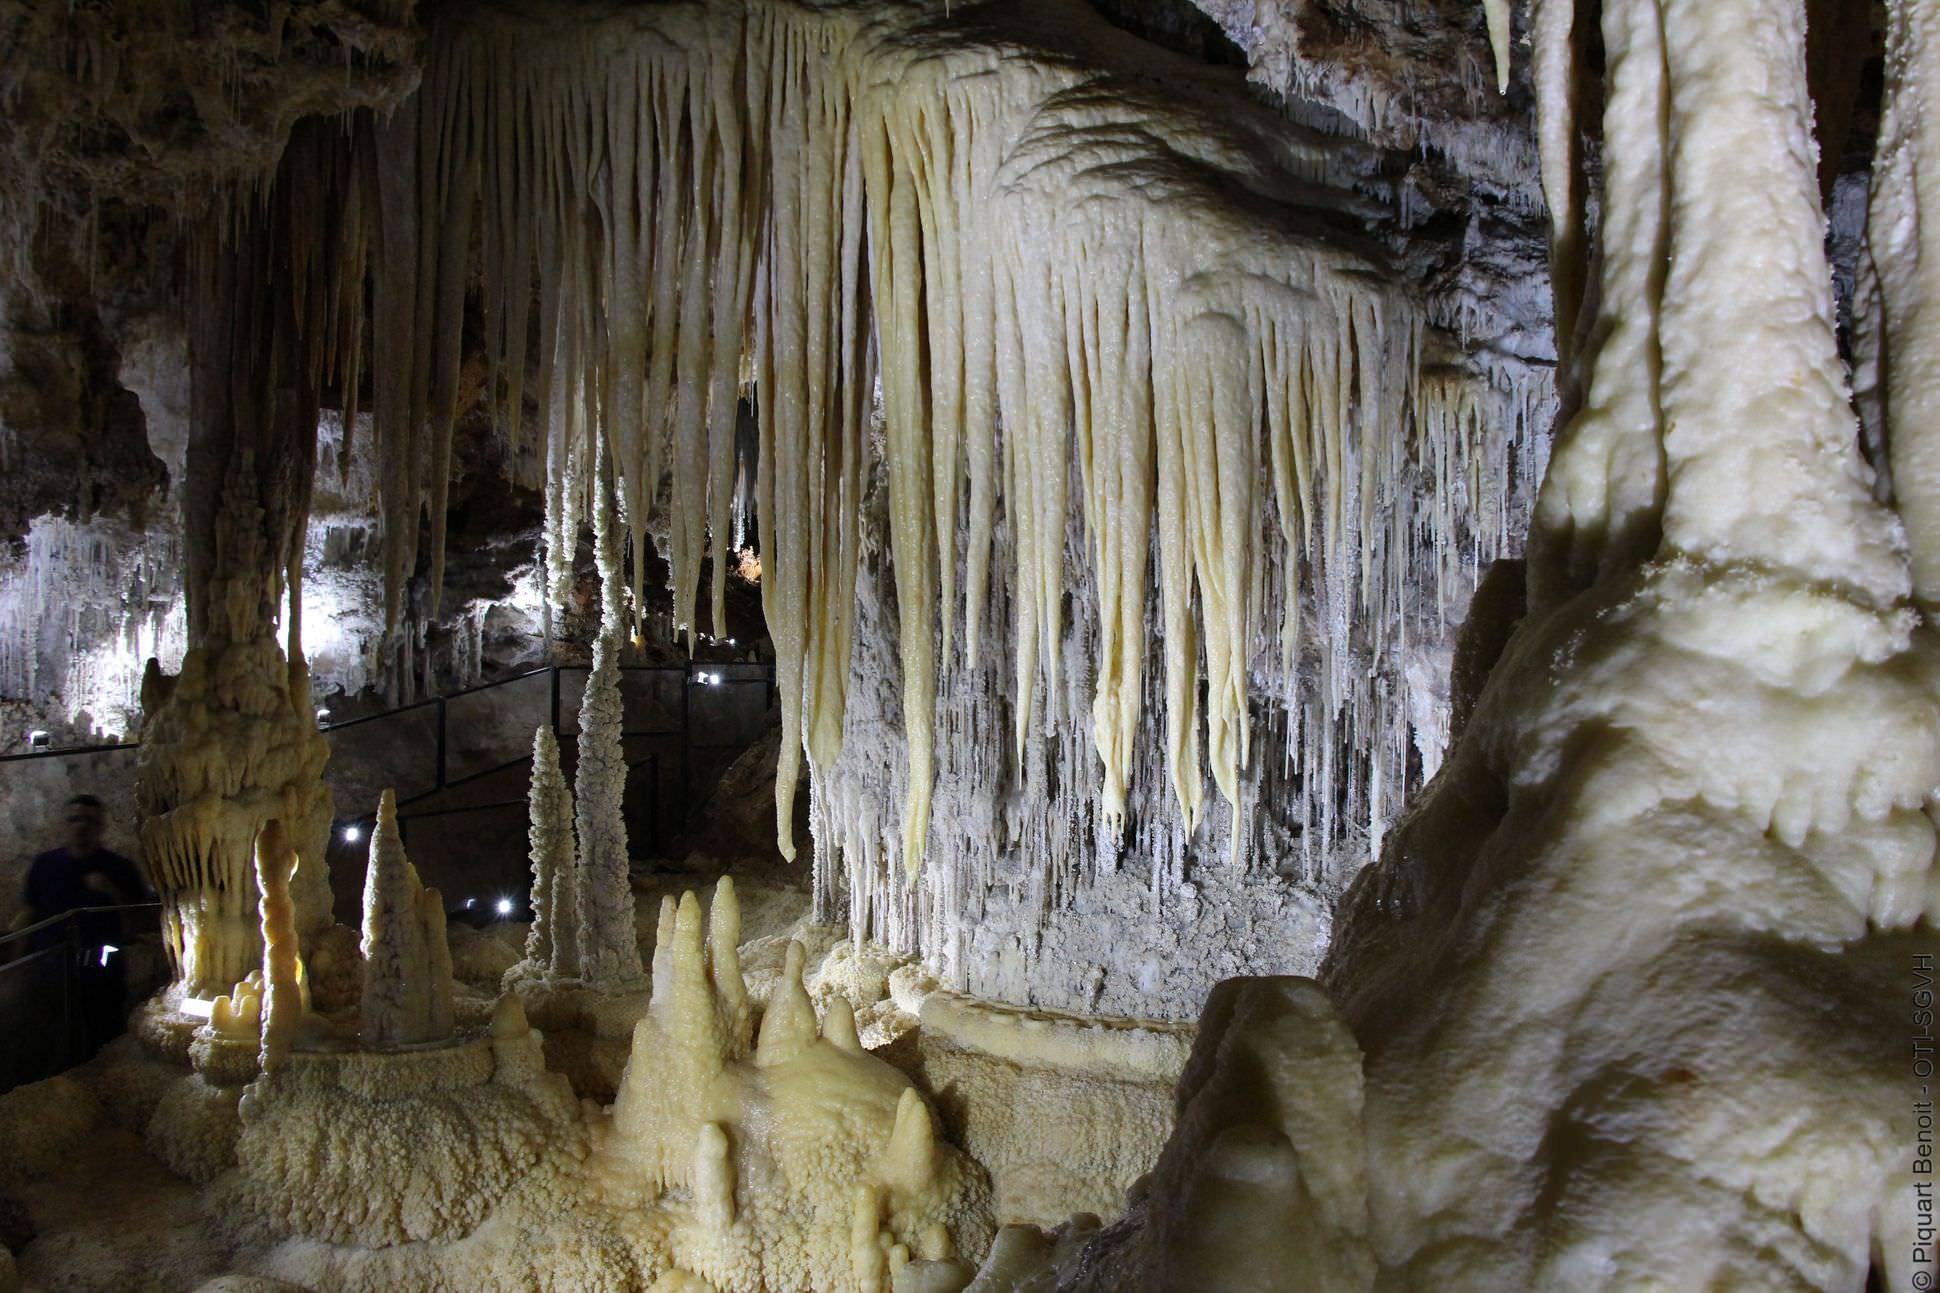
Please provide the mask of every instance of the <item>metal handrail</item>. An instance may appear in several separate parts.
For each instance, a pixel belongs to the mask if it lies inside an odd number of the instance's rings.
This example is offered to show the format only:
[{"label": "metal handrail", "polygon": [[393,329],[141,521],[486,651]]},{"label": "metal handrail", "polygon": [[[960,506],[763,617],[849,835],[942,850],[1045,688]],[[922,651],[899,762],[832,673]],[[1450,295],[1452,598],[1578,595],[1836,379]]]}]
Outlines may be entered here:
[{"label": "metal handrail", "polygon": [[347,719],[319,724],[319,730],[326,732],[350,727],[429,706],[435,706],[450,700],[512,684],[547,673],[556,673],[563,665],[543,665],[517,674],[472,685],[468,687]]},{"label": "metal handrail", "polygon": [[[417,701],[334,722],[318,723],[319,730],[326,733],[433,706],[440,706],[451,700],[516,683],[544,674],[552,674],[556,693],[559,673],[566,670],[583,671],[591,666],[551,664]],[[142,744],[138,739],[115,743],[54,747],[0,754],[0,762],[58,757],[79,756],[138,750]],[[692,665],[655,665],[636,664],[619,666],[622,673],[676,673],[691,677]],[[763,662],[759,666],[764,672],[764,679],[722,679],[720,685],[733,685],[764,681],[774,686],[774,665]],[[553,700],[556,729],[557,699],[556,694]]]},{"label": "metal handrail", "polygon": [[120,904],[104,904],[70,909],[17,930],[0,933],[0,945],[27,938],[43,930],[86,914],[108,912],[126,912],[153,909],[159,909],[162,905],[158,899],[134,903]]},{"label": "metal handrail", "polygon": [[[427,818],[456,816],[511,808],[526,809],[530,806],[527,797],[434,809],[414,810],[414,805],[439,792],[432,790],[399,802],[397,820],[401,835],[408,837],[409,823]],[[657,798],[649,798],[648,803],[648,842],[650,847],[659,844],[660,811]],[[642,758],[625,762],[627,774],[644,767],[652,767],[656,783],[658,778],[659,758],[658,753],[650,753]],[[526,760],[517,760],[450,784],[455,785],[516,766]]]},{"label": "metal handrail", "polygon": [[140,741],[124,741],[117,743],[109,743],[81,746],[67,746],[32,749],[10,753],[0,754],[0,762],[7,762],[59,756],[98,754],[139,749]]}]

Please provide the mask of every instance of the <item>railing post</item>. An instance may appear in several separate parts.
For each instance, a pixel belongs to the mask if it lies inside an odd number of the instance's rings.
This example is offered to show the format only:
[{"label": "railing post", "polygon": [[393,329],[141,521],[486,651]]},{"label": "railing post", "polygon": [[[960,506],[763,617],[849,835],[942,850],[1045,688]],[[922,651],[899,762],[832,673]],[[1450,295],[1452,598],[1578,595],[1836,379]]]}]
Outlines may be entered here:
[{"label": "railing post", "polygon": [[651,783],[651,792],[648,797],[649,817],[649,837],[648,844],[654,856],[659,856],[661,848],[659,803],[660,799],[658,753],[649,754],[649,763]]}]

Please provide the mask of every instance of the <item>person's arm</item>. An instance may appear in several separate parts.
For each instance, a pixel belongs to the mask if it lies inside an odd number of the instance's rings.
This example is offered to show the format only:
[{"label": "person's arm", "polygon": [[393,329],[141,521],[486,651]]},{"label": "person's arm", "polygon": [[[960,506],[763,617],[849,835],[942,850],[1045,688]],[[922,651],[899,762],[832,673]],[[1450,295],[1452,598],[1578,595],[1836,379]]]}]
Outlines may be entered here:
[{"label": "person's arm", "polygon": [[94,907],[122,907],[147,901],[147,889],[131,861],[118,854],[110,854],[102,858],[80,878],[87,890],[101,900]]},{"label": "person's arm", "polygon": [[[31,866],[23,888],[20,908],[6,926],[6,933],[16,933],[37,922],[39,918],[35,901],[36,894],[35,871]],[[13,939],[0,944],[0,964],[8,963],[24,951],[28,940],[22,939]]]},{"label": "person's arm", "polygon": [[110,854],[97,874],[106,880],[114,904],[129,905],[152,901],[154,896],[145,883],[138,868],[130,859],[118,854]]}]

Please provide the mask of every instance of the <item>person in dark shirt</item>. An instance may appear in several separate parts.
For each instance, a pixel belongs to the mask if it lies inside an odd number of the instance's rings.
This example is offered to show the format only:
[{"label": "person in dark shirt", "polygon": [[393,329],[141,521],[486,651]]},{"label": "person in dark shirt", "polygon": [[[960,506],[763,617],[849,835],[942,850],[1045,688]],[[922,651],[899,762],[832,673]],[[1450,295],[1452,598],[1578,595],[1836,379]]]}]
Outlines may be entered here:
[{"label": "person in dark shirt", "polygon": [[121,950],[126,928],[119,912],[86,910],[152,900],[134,862],[102,846],[105,812],[98,797],[81,793],[66,804],[67,844],[36,856],[28,871],[16,928],[25,928],[71,912],[78,913],[71,922],[59,922],[37,929],[29,938],[29,954],[65,946],[71,948],[83,1054],[90,1054],[123,1030],[126,1012],[126,965]]}]

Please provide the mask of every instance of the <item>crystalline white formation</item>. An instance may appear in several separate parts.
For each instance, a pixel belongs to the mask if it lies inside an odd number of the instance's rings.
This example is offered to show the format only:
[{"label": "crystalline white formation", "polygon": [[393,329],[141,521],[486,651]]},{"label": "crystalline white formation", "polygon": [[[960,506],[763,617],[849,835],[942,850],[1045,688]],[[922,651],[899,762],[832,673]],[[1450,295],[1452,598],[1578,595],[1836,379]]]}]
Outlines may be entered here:
[{"label": "crystalline white formation", "polygon": [[[1180,1128],[1140,1209],[1142,1224],[1100,1239],[1081,1259],[1040,1258],[1034,1287],[1068,1290],[1242,1286],[1267,1277],[1303,1288],[1832,1290],[1926,1285],[1935,1254],[1918,1242],[1917,1122],[1896,1015],[1937,954],[1934,789],[1940,781],[1935,642],[1911,604],[1928,545],[1919,486],[1904,498],[1908,528],[1873,496],[1838,355],[1815,167],[1802,0],[1609,0],[1601,7],[1607,188],[1594,255],[1583,255],[1584,211],[1556,186],[1559,299],[1590,316],[1566,376],[1581,406],[1559,436],[1532,546],[1531,614],[1507,646],[1439,781],[1346,900],[1322,991],[1293,981],[1230,985],[1213,998],[1181,1091]],[[1553,123],[1581,101],[1574,6],[1542,0],[1535,11],[1545,112]],[[1923,5],[1892,4],[1889,102],[1903,108],[1931,91]],[[1888,130],[1872,250],[1881,256],[1912,198],[1892,160],[1911,138]],[[1907,243],[1877,266],[1889,316],[1915,320],[1928,304]],[[1935,343],[1924,327],[1886,331],[1887,371],[1931,372]],[[1894,461],[1921,462],[1934,427],[1892,424]]]},{"label": "crystalline white formation", "polygon": [[365,960],[360,1037],[365,1046],[379,1049],[445,1040],[452,1033],[453,1017],[451,962],[442,897],[436,888],[424,888],[406,855],[397,829],[394,792],[383,792],[369,846],[364,905],[362,950]]},{"label": "crystalline white formation", "polygon": [[[624,718],[614,638],[604,635],[596,645],[579,718],[580,729],[575,795],[578,853],[569,889],[576,907],[577,960],[579,976],[589,987],[619,989],[638,985],[644,975],[634,929],[634,905],[629,882],[629,858],[623,808],[627,769],[620,736]],[[553,911],[561,909],[555,894]]]},{"label": "crystalline white formation", "polygon": [[928,1105],[903,1074],[854,1045],[853,1017],[820,1027],[802,983],[799,942],[763,1018],[758,1040],[750,1035],[746,992],[732,951],[740,920],[733,887],[724,879],[706,922],[693,893],[663,909],[650,1012],[636,1027],[631,1058],[608,1124],[596,1129],[593,1175],[603,1202],[629,1211],[643,1204],[665,1210],[666,1261],[671,1268],[701,1276],[722,1293],[753,1293],[783,1287],[872,1289],[887,1293],[898,1269],[912,1260],[946,1261],[960,1249],[980,1250],[989,1235],[987,1188],[979,1169],[937,1137]]},{"label": "crystalline white formation", "polygon": [[527,940],[525,962],[532,972],[563,979],[577,978],[579,971],[573,798],[562,772],[557,739],[548,725],[536,727],[528,798],[530,855],[533,878],[529,903],[534,916]]},{"label": "crystalline white formation", "polygon": [[[419,251],[380,256],[381,352],[430,360],[442,391],[475,204],[493,391],[520,446],[525,353],[536,329],[551,563],[563,576],[583,517],[610,524],[600,455],[610,453],[640,578],[648,529],[668,535],[677,622],[692,629],[700,564],[711,542],[717,631],[736,477],[733,425],[744,376],[751,376],[760,429],[757,480],[764,610],[776,645],[784,734],[776,803],[781,847],[791,855],[795,773],[805,749],[820,785],[842,752],[872,468],[882,472],[892,583],[901,809],[886,838],[858,817],[822,843],[845,854],[852,886],[875,892],[934,849],[959,870],[957,826],[932,836],[941,683],[967,667],[979,694],[974,720],[999,727],[1019,773],[1046,739],[1076,750],[1089,802],[1078,848],[1109,859],[1154,740],[1180,829],[1190,836],[1205,815],[1208,772],[1233,821],[1252,819],[1250,784],[1270,757],[1253,748],[1256,710],[1275,701],[1310,867],[1321,869],[1350,830],[1379,834],[1410,774],[1410,675],[1369,669],[1430,630],[1412,572],[1457,586],[1504,549],[1532,464],[1495,437],[1532,438],[1528,422],[1494,416],[1541,400],[1423,371],[1424,321],[1408,295],[1381,282],[1379,253],[1349,231],[1359,210],[1324,153],[1277,144],[1284,123],[1240,113],[1190,81],[1165,94],[1092,58],[1112,33],[1074,4],[1050,4],[1003,38],[969,20],[943,37],[870,4],[811,10],[767,3],[658,7],[564,27],[497,13],[453,29],[433,50],[417,104],[382,132],[387,159],[437,177],[418,196],[384,192],[385,228]],[[415,510],[424,479],[401,466],[382,486]],[[378,436],[409,439],[410,412],[378,417]],[[1428,472],[1443,486],[1431,509],[1411,504]],[[437,444],[449,434],[435,396],[426,396]],[[1226,828],[1228,851],[1245,856],[1248,833]],[[870,427],[879,358],[882,423]]]}]

